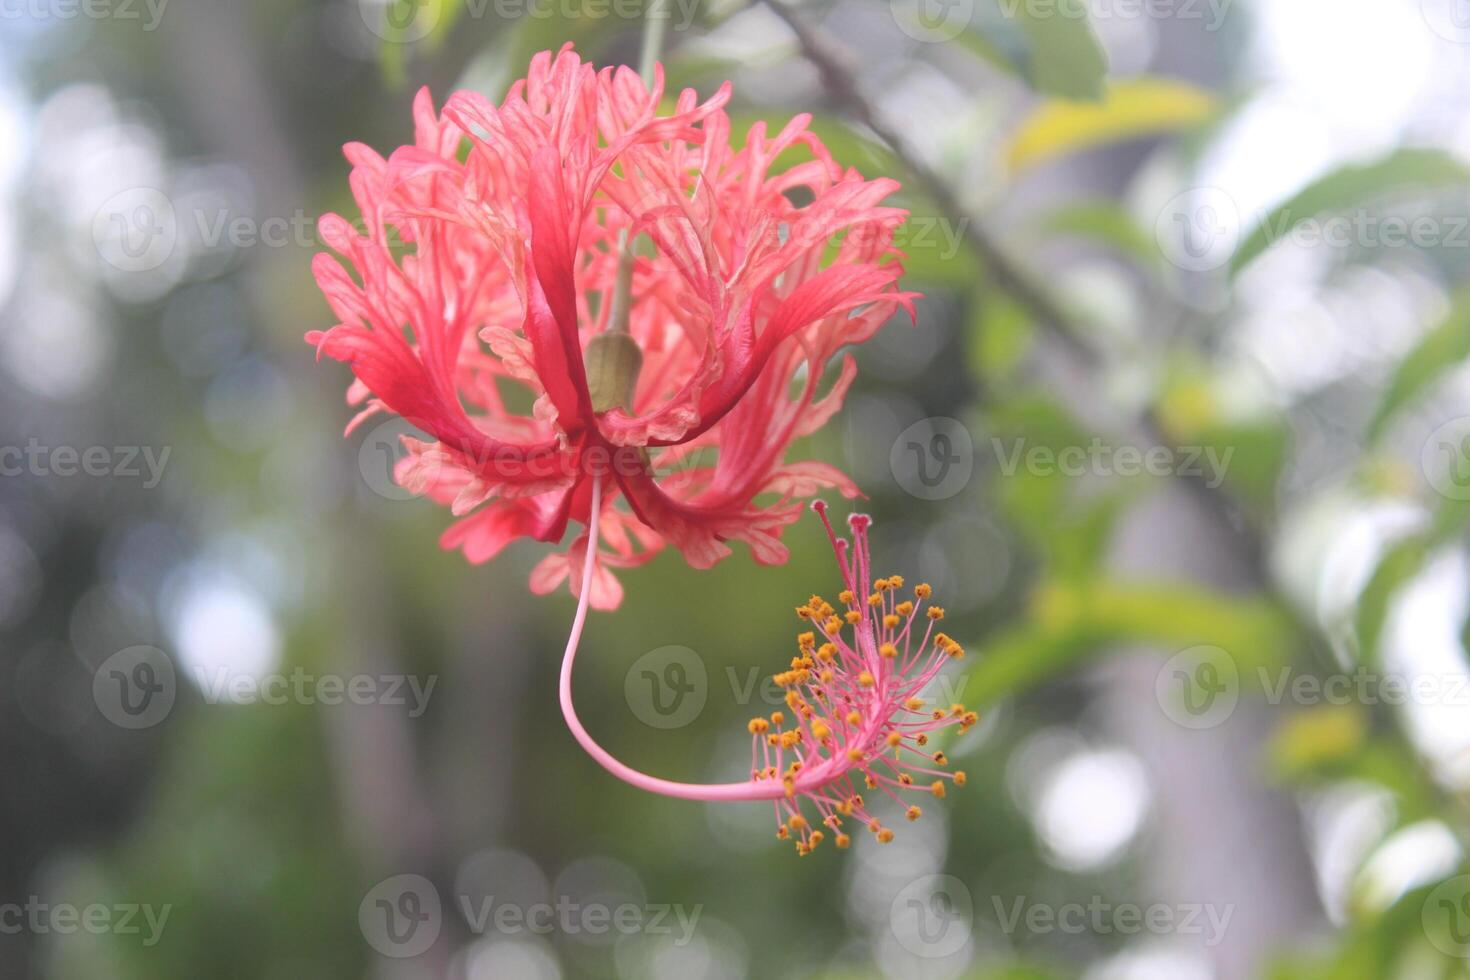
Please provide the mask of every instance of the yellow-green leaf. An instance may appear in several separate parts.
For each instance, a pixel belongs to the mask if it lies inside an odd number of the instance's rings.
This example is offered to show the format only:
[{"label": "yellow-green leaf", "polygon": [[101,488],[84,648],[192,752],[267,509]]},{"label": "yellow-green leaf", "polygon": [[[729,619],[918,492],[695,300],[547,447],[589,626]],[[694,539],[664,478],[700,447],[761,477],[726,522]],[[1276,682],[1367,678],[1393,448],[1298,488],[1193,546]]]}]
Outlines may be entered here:
[{"label": "yellow-green leaf", "polygon": [[1211,92],[1182,81],[1156,77],[1139,77],[1109,84],[1104,100],[1094,103],[1054,99],[1043,104],[1022,123],[1011,143],[1008,160],[1012,172],[1018,172],[1050,159],[1096,146],[1152,134],[1166,133],[1194,127],[1213,119],[1221,104]]}]

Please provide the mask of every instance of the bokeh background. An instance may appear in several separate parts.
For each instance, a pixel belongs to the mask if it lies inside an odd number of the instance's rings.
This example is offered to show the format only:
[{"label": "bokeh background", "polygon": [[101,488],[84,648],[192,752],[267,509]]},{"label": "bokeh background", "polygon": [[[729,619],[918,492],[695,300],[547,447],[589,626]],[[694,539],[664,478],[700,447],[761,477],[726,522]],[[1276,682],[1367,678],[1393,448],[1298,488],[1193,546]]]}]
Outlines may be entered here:
[{"label": "bokeh background", "polygon": [[[862,377],[839,418],[800,451],[844,466],[869,494],[881,567],[933,582],[971,655],[949,681],[984,721],[947,750],[970,781],[890,844],[798,858],[775,839],[765,806],[704,806],[640,794],[603,774],[566,735],[553,695],[571,597],[530,598],[524,580],[543,549],[524,543],[482,568],[436,546],[449,515],[391,484],[398,427],[371,424],[344,440],[346,369],[317,363],[301,335],[332,322],[309,274],[317,214],[351,210],[341,143],[359,139],[384,152],[410,139],[413,90],[502,92],[535,52],[571,41],[598,63],[637,63],[647,13],[641,0],[8,0],[0,5],[0,944],[0,977],[91,978],[1052,978],[1190,980],[1470,977],[1470,695],[1466,658],[1470,403],[1470,9],[1464,0],[877,0],[670,3],[664,57],[673,86],[735,83],[737,120],[811,113],[841,161],[904,182],[911,288],[924,291],[918,327],[896,322],[859,353]],[[826,542],[810,519],[789,531],[790,565],[760,569],[743,553],[695,575],[672,553],[629,575],[622,611],[593,617],[578,676],[583,718],[618,755],[673,779],[739,775],[764,676],[789,658],[793,605],[834,584]],[[256,684],[295,677],[308,684],[262,704]],[[367,678],[362,698],[314,686]]]}]

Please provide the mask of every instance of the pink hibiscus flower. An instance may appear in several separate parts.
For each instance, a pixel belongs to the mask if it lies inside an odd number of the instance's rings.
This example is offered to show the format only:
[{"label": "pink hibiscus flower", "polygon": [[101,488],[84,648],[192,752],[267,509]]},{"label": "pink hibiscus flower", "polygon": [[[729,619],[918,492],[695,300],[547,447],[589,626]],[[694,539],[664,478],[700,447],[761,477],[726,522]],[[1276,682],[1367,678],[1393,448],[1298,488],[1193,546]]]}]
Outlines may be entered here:
[{"label": "pink hibiscus flower", "polygon": [[[568,48],[538,55],[498,106],[474,92],[457,92],[438,115],[426,90],[415,100],[416,141],[384,158],[358,143],[345,147],[363,231],[334,214],[319,222],[324,241],[347,262],[318,254],[313,269],[339,324],[307,335],[321,354],[349,363],[356,378],[347,397],[363,407],[348,429],[379,411],[402,416],[431,437],[409,441],[395,476],[402,485],[448,506],[458,518],[441,540],[474,562],[488,561],[518,537],[560,543],[574,520],[584,526],[564,552],[547,556],[530,576],[534,592],[580,587],[592,521],[599,525],[590,604],[616,608],[622,592],[612,570],[642,564],[668,543],[701,569],[730,554],[727,541],[743,541],[759,563],[782,563],[788,555],[779,538],[806,499],[825,487],[856,497],[857,486],[831,465],[786,459],[792,441],[819,428],[838,410],[855,374],[851,355],[828,371],[842,347],[866,341],[902,306],[912,316],[911,294],[898,291],[902,255],[892,241],[907,212],[881,204],[898,186],[839,166],[800,115],[774,136],[757,122],[738,147],[731,142],[727,85],[704,103],[686,89],[662,116],[663,72],[647,83],[628,68],[595,70]],[[633,253],[630,289],[619,290],[620,264]],[[605,477],[597,515],[592,514],[592,477]]]}]

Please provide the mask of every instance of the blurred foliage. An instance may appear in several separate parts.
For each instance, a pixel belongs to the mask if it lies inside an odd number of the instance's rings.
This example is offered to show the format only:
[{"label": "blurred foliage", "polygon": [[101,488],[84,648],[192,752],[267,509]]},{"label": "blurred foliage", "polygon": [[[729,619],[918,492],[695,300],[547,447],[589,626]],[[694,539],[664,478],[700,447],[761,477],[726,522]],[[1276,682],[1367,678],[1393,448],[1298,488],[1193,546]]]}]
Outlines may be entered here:
[{"label": "blurred foliage", "polygon": [[[952,621],[974,656],[954,682],[987,721],[945,749],[970,777],[934,822],[943,866],[975,894],[979,955],[946,977],[1027,980],[1080,976],[1130,949],[1126,936],[997,936],[991,896],[1147,898],[1150,826],[1099,867],[1071,868],[1050,853],[1024,792],[1026,751],[1064,729],[1084,744],[1109,737],[1093,706],[1120,654],[1218,646],[1240,667],[1243,700],[1274,724],[1249,768],[1304,808],[1343,787],[1386,796],[1390,813],[1345,874],[1347,896],[1296,949],[1256,950],[1273,980],[1470,976],[1422,913],[1436,886],[1466,872],[1468,786],[1429,753],[1404,711],[1383,705],[1279,706],[1252,680],[1284,670],[1321,680],[1385,668],[1388,624],[1433,563],[1463,558],[1470,504],[1403,476],[1432,424],[1452,415],[1470,346],[1470,301],[1446,254],[1412,267],[1444,300],[1387,359],[1342,382],[1353,409],[1329,420],[1346,434],[1321,447],[1310,397],[1285,389],[1241,407],[1239,375],[1226,369],[1230,335],[1252,312],[1242,293],[1301,224],[1387,203],[1426,213],[1470,182],[1460,156],[1415,146],[1330,170],[1263,214],[1221,268],[1193,269],[1165,249],[1146,198],[1182,192],[1239,103],[1240,79],[1109,74],[1109,50],[1081,0],[979,3],[961,32],[920,56],[897,55],[900,33],[872,51],[871,99],[910,62],[934,60],[985,132],[956,146],[930,130],[946,87],[905,132],[921,150],[885,146],[764,22],[740,34],[741,4],[706,6],[666,55],[672,87],[737,76],[733,131],[805,111],[839,162],[905,182],[910,285],[925,292],[920,329],[936,339],[923,362],[902,368],[913,337],[862,355],[865,371],[847,412],[855,421],[814,437],[799,451],[858,471],[893,561],[939,566],[962,597]],[[520,545],[485,569],[438,550],[441,509],[375,497],[357,471],[364,435],[342,441],[341,373],[314,368],[299,335],[329,316],[309,280],[309,244],[215,268],[198,279],[231,293],[251,326],[241,352],[280,372],[286,420],[263,445],[231,445],[218,434],[218,391],[205,376],[165,370],[182,341],[159,336],[170,297],[98,299],[129,338],[83,416],[153,428],[188,471],[137,510],[204,551],[258,537],[285,554],[262,578],[301,590],[278,604],[288,668],[403,671],[442,679],[432,711],[354,728],[328,709],[183,703],[160,733],[107,732],[84,741],[18,722],[15,757],[79,756],[87,765],[37,768],[15,791],[58,806],[9,818],[15,849],[0,894],[28,895],[42,876],[76,902],[162,896],[175,908],[165,942],[150,949],[123,935],[37,943],[0,967],[0,977],[399,977],[362,944],[356,905],[377,880],[408,870],[428,874],[447,896],[474,855],[510,848],[552,874],[585,857],[629,868],[650,901],[697,905],[734,938],[701,976],[858,978],[907,975],[860,892],[894,877],[869,854],[820,853],[802,863],[768,842],[767,814],[727,813],[642,794],[603,776],[569,740],[557,714],[555,657],[573,604],[566,595],[531,602],[523,580],[540,552]],[[274,2],[249,10],[200,3],[150,37],[120,25],[83,25],[25,68],[36,104],[78,79],[110,85],[119,100],[143,99],[172,153],[208,157],[279,145],[308,212],[353,211],[338,145],[358,137],[385,151],[409,137],[408,95],[419,84],[504,86],[536,51],[573,41],[595,61],[634,61],[640,24],[591,14],[593,0],[548,6],[509,22],[452,0],[389,0],[395,24],[417,12],[436,21],[424,39],[343,37],[355,4]],[[741,774],[749,692],[789,654],[792,604],[832,581],[820,532],[807,521],[790,531],[791,563],[760,569],[743,556],[696,575],[671,554],[630,575],[624,609],[593,621],[579,680],[587,725],[616,753],[671,779]],[[1343,612],[1324,613],[1319,578],[1302,593],[1281,570],[1290,523],[1322,498],[1345,492],[1363,506],[1411,509],[1413,525],[1374,551]],[[71,547],[47,552],[47,594],[30,621],[9,633],[8,685],[25,646],[75,637],[72,609],[101,582],[108,547],[98,514],[123,514],[118,499],[6,500]],[[871,419],[959,418],[975,437],[976,479],[953,500],[927,503],[902,492]],[[1200,542],[1231,541],[1228,576],[1125,572],[1117,555],[1131,519],[1168,493],[1201,503]],[[664,645],[695,646],[719,694],[691,726],[662,732],[630,717],[623,684],[637,658]],[[1220,485],[1185,476],[1071,475],[1023,465],[1007,473],[1002,448],[1113,450],[1141,442],[1231,455]],[[1403,830],[1429,823],[1459,843],[1451,868],[1375,892],[1372,863]],[[645,970],[638,950],[554,939],[562,976],[686,976],[677,957]],[[203,75],[186,61],[235,44],[257,74],[237,116],[197,92]],[[79,787],[124,771],[141,799],[85,828],[53,816]],[[843,18],[861,9],[903,28],[902,5],[802,5],[797,12],[857,45]],[[1367,248],[1298,287],[1326,295],[1353,269],[1400,270],[1404,256]],[[976,518],[995,531],[984,554],[961,554],[952,522]],[[997,243],[1055,304],[1046,309],[985,250]],[[484,939],[449,915],[456,974]],[[913,162],[919,159],[972,213],[946,214]],[[1177,525],[1157,531],[1159,551],[1189,551]],[[989,589],[972,588],[975,564],[1003,568]],[[150,642],[166,631],[158,621],[115,643]],[[227,141],[219,121],[270,129]],[[918,238],[937,219],[953,239]],[[1108,288],[1072,274],[1104,269]],[[13,417],[33,396],[8,393]]]}]

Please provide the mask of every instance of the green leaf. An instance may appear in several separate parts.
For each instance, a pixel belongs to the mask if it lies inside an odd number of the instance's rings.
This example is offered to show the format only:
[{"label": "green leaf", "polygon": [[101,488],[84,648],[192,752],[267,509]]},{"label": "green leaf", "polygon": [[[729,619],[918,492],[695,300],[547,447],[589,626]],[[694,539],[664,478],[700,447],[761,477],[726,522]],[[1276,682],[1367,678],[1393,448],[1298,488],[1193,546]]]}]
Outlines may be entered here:
[{"label": "green leaf", "polygon": [[1023,71],[1035,89],[1043,93],[1076,100],[1099,100],[1104,94],[1104,80],[1108,67],[1106,55],[1090,24],[1085,3],[1081,0],[998,0],[1003,16],[1016,21],[1030,42],[1030,53]]},{"label": "green leaf", "polygon": [[1039,588],[1033,596],[1028,620],[985,642],[964,687],[967,702],[979,707],[1025,690],[1088,659],[1105,654],[1125,642],[1141,641],[1175,649],[1201,645],[1219,646],[1235,659],[1243,677],[1255,676],[1256,669],[1286,663],[1297,637],[1290,616],[1269,600],[1224,596],[1194,587],[1171,584],[1122,584],[1100,581],[1074,582],[1053,581]]},{"label": "green leaf", "polygon": [[1109,201],[1098,200],[1062,207],[1051,212],[1042,219],[1039,228],[1047,234],[1080,238],[1111,248],[1151,269],[1161,267],[1163,256],[1155,237],[1145,232],[1127,210]]},{"label": "green leaf", "polygon": [[1379,649],[1382,630],[1396,591],[1419,573],[1430,556],[1463,530],[1470,522],[1470,501],[1445,500],[1435,512],[1428,528],[1399,540],[1387,549],[1358,598],[1355,625],[1359,648],[1359,662],[1370,667],[1376,667],[1380,661]]},{"label": "green leaf", "polygon": [[1237,251],[1232,260],[1231,273],[1237,273],[1301,223],[1327,215],[1363,206],[1385,197],[1406,195],[1432,188],[1470,184],[1470,168],[1450,154],[1438,150],[1401,149],[1371,164],[1343,167],[1314,182],[1265,217]]},{"label": "green leaf", "polygon": [[1388,423],[1394,415],[1460,362],[1470,356],[1470,290],[1463,290],[1453,298],[1450,312],[1442,322],[1427,333],[1397,367],[1368,427],[1368,442],[1377,442],[1383,435]]},{"label": "green leaf", "polygon": [[1169,133],[1198,126],[1211,120],[1220,109],[1219,101],[1212,92],[1182,81],[1158,77],[1138,77],[1109,84],[1105,100],[1088,104],[1056,98],[1041,105],[1024,120],[1013,135],[1007,161],[1013,174],[1062,155],[1151,134]]}]

